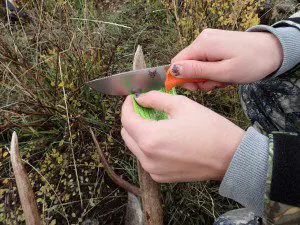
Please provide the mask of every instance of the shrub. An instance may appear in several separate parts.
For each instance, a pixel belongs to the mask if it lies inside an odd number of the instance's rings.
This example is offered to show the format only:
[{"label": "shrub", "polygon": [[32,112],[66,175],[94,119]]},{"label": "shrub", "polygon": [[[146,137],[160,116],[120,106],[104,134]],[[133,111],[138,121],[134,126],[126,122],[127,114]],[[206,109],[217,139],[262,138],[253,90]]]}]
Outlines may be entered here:
[{"label": "shrub", "polygon": [[[1,131],[0,172],[0,223],[20,224],[24,222],[14,179],[8,157],[9,143],[12,130],[16,130],[18,134],[23,158],[34,189],[40,211],[46,224],[55,224],[80,223],[88,218],[94,218],[102,224],[122,224],[124,220],[126,193],[114,185],[106,176],[95,152],[89,132],[87,127],[93,127],[110,163],[115,170],[129,181],[137,184],[137,175],[134,158],[129,154],[120,137],[120,113],[123,97],[106,96],[89,90],[84,84],[87,80],[131,69],[133,54],[137,44],[142,44],[149,66],[167,64],[170,60],[181,48],[189,43],[206,27],[237,29],[242,30],[258,21],[255,11],[259,7],[259,3],[239,1],[164,1],[91,1],[81,0],[59,1],[50,0],[41,5],[33,1],[26,2],[22,7],[28,18],[12,21],[1,19],[0,58],[1,75],[0,80],[0,127]],[[238,205],[219,196],[217,182],[199,182],[193,183],[162,185],[165,219],[170,224],[210,224],[216,216]],[[196,101],[221,113],[236,123],[244,127],[248,124],[240,106],[235,87],[229,87],[222,91],[194,93],[184,90],[178,89],[179,93],[184,94]]]},{"label": "shrub", "polygon": [[226,1],[218,0],[214,1],[210,0],[202,0],[198,1],[194,0],[184,0],[180,1],[172,0],[161,0],[164,7],[172,13],[175,19],[177,25],[181,43],[184,45],[188,44],[198,36],[203,29],[208,28],[213,28],[235,30],[239,30],[243,31],[250,27],[259,23],[258,11],[260,8],[261,4],[264,0],[257,1],[251,0],[241,1],[243,0],[232,0]]}]

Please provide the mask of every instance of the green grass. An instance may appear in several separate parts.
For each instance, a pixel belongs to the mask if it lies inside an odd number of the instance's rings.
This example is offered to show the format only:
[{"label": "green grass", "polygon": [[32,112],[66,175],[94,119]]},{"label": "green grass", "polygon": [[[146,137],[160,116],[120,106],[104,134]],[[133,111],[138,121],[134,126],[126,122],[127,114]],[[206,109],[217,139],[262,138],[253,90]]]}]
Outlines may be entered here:
[{"label": "green grass", "polygon": [[[7,153],[12,132],[17,131],[23,158],[38,201],[39,209],[46,224],[56,221],[57,224],[79,223],[87,219],[96,219],[101,224],[124,224],[126,193],[120,189],[105,175],[89,133],[89,126],[94,129],[101,146],[105,150],[108,160],[116,172],[137,185],[137,176],[135,160],[129,153],[120,136],[120,110],[124,97],[105,96],[88,89],[84,84],[91,79],[131,69],[133,54],[138,44],[142,45],[148,66],[167,64],[170,60],[181,48],[175,22],[171,14],[156,1],[143,5],[140,1],[110,1],[106,4],[87,1],[72,1],[45,1],[45,6],[36,5],[31,1],[24,5],[24,10],[29,17],[25,20],[11,22],[1,19],[0,56],[1,75],[0,80],[0,141],[2,149],[0,153],[0,223],[8,223],[19,224],[24,222],[11,166]],[[219,215],[229,209],[237,207],[235,203],[218,196],[218,182],[200,182],[162,185],[164,215],[166,224],[209,224]],[[245,128],[248,124],[239,103],[236,88],[229,87],[224,90],[205,93],[192,93],[178,88],[179,94],[184,94],[196,101],[224,115],[237,124]]]}]

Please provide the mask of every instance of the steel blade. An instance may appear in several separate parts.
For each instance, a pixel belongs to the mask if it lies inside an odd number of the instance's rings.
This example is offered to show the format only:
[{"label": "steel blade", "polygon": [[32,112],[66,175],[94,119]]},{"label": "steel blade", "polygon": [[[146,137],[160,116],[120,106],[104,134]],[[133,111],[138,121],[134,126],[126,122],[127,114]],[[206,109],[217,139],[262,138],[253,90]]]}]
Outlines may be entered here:
[{"label": "steel blade", "polygon": [[93,89],[102,93],[110,95],[127,95],[133,93],[142,92],[152,90],[157,90],[163,87],[165,82],[166,72],[169,67],[169,65],[162,66],[144,69],[131,71],[126,72],[117,74],[107,77],[100,78],[87,82],[86,84]]}]

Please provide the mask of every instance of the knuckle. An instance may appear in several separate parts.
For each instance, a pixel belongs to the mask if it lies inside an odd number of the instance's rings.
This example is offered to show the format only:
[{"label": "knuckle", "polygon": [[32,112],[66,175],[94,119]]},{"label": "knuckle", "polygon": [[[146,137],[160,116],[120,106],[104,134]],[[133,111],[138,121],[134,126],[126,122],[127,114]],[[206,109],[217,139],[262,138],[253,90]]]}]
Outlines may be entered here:
[{"label": "knuckle", "polygon": [[155,163],[154,163],[151,161],[147,160],[142,163],[141,164],[144,170],[150,174],[156,173],[157,172]]},{"label": "knuckle", "polygon": [[178,61],[180,61],[176,58],[178,57],[175,57],[171,59],[171,64],[173,64]]},{"label": "knuckle", "polygon": [[140,144],[139,142],[139,145],[141,149],[146,156],[150,156],[154,154],[154,143],[156,143],[152,141],[148,139],[144,139]]},{"label": "knuckle", "polygon": [[148,169],[149,171],[149,166],[148,159],[146,158],[144,158],[140,160],[139,159],[141,167],[147,172],[149,173]]},{"label": "knuckle", "polygon": [[122,138],[124,139],[125,135],[125,130],[126,129],[122,128],[120,133]]},{"label": "knuckle", "polygon": [[179,105],[183,105],[184,104],[188,101],[190,100],[185,96],[181,95],[177,95],[173,97],[176,97]]},{"label": "knuckle", "polygon": [[122,112],[121,117],[121,123],[124,127],[125,121],[126,119],[124,117]]},{"label": "knuckle", "polygon": [[150,174],[151,177],[155,182],[159,183],[163,183],[164,181],[164,180],[161,176],[154,174]]},{"label": "knuckle", "polygon": [[145,126],[143,130],[141,132],[136,140],[138,145],[145,154],[150,153],[150,154],[154,151],[152,151],[156,146],[159,140],[159,138],[157,138],[157,131],[158,133],[157,127],[153,125],[148,125],[150,126]]},{"label": "knuckle", "polygon": [[198,42],[201,42],[201,45],[204,46],[208,47],[214,45],[214,43],[216,39],[217,36],[218,38],[220,34],[220,30],[216,29],[209,28],[205,28],[200,34],[197,39],[198,39]]},{"label": "knuckle", "polygon": [[225,75],[223,75],[225,79],[223,80],[228,81],[232,81],[234,79],[233,74],[233,70],[235,66],[234,63],[227,63],[227,64],[223,66],[223,74]]},{"label": "knuckle", "polygon": [[155,90],[153,90],[149,91],[147,94],[146,92],[147,97],[152,99],[156,99],[158,94],[161,94],[159,92]]},{"label": "knuckle", "polygon": [[205,29],[200,33],[199,38],[202,39],[206,39],[212,34],[213,30],[214,29],[208,28]]},{"label": "knuckle", "polygon": [[218,29],[209,28],[205,28],[201,33],[200,35],[202,34],[209,35],[214,34],[219,31],[218,30]]},{"label": "knuckle", "polygon": [[192,72],[194,77],[199,76],[197,75],[202,75],[203,73],[203,68],[201,64],[202,63],[193,63],[191,69]]}]

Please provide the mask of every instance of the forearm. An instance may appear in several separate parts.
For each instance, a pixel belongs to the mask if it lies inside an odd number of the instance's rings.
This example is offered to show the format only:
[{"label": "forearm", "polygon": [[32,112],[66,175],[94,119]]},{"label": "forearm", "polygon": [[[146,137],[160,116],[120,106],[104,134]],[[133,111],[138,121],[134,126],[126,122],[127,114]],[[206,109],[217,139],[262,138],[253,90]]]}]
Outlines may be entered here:
[{"label": "forearm", "polygon": [[283,49],[283,60],[282,64],[278,70],[270,75],[274,77],[280,75],[291,69],[295,66],[300,62],[300,12],[287,19],[274,24],[273,26],[261,25],[254,26],[247,30],[249,32],[269,32],[273,34],[277,37],[280,42]]}]

